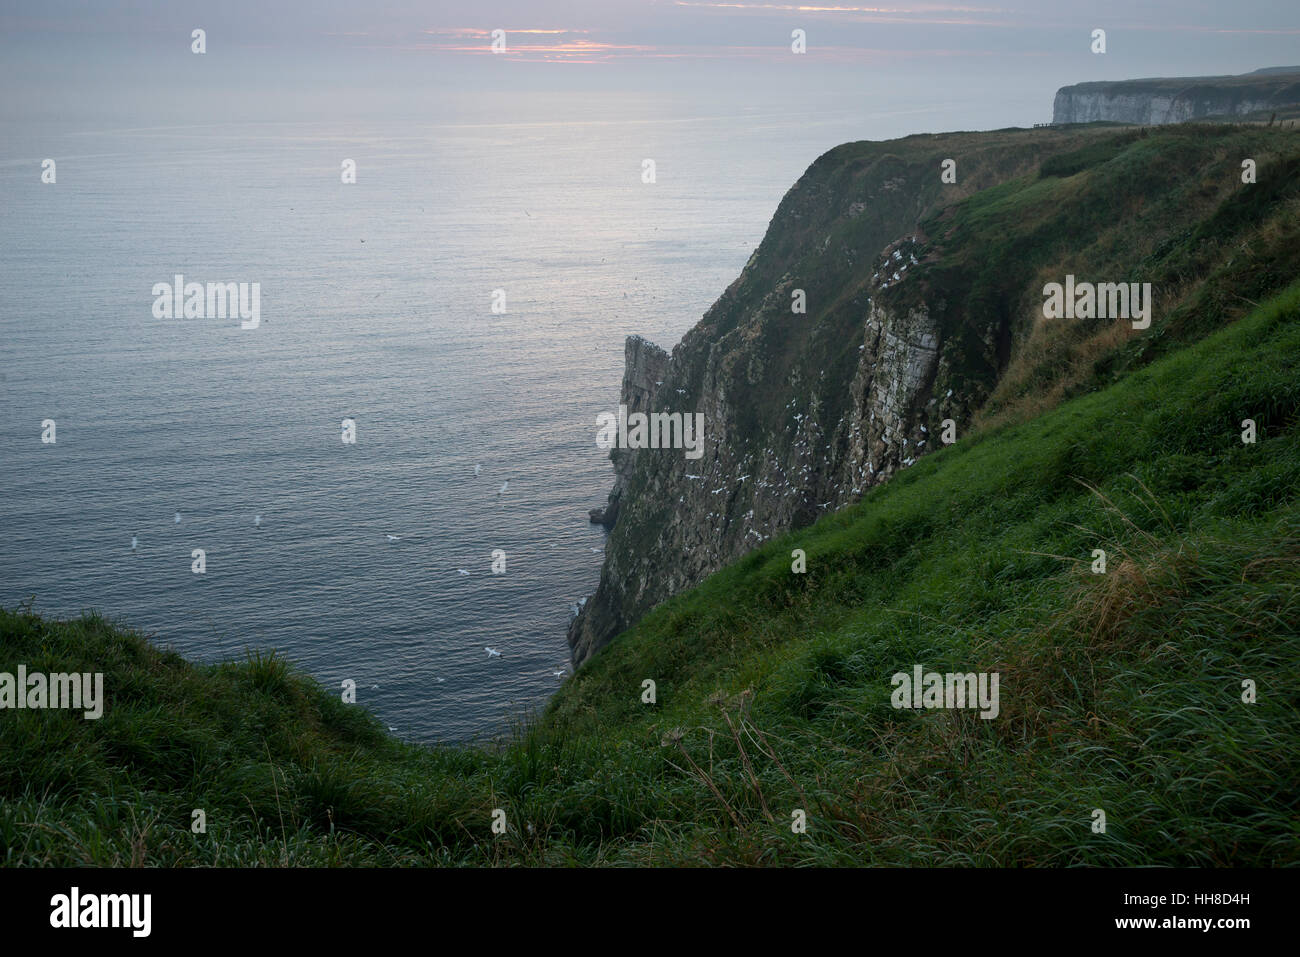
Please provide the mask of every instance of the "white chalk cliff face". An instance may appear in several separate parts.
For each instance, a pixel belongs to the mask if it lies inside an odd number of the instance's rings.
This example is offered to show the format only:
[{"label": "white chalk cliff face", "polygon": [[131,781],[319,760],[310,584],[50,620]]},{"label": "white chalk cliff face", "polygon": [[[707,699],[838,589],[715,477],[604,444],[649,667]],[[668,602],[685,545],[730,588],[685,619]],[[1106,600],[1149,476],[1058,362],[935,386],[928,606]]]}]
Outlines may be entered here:
[{"label": "white chalk cliff face", "polygon": [[1137,93],[1071,92],[1066,88],[1057,93],[1054,105],[1053,123],[1079,123],[1107,121],[1139,125],[1157,125],[1182,122],[1213,116],[1244,116],[1273,109],[1272,101],[1262,99],[1233,99],[1226,97],[1141,94]]},{"label": "white chalk cliff face", "polygon": [[1210,117],[1241,117],[1300,105],[1300,74],[1265,73],[1233,77],[1210,77],[1181,80],[1142,80],[1084,83],[1061,88],[1054,99],[1053,122],[1058,124],[1106,121],[1138,125],[1158,125],[1190,121]]}]

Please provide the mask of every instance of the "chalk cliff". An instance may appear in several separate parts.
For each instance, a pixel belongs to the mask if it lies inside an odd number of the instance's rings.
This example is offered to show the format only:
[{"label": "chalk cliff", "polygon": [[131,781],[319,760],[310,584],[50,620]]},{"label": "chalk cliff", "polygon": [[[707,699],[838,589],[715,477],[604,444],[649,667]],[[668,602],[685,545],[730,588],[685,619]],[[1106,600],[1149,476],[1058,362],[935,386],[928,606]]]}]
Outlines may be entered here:
[{"label": "chalk cliff", "polygon": [[1300,108],[1300,67],[1268,69],[1245,75],[1172,79],[1142,79],[1113,82],[1092,82],[1063,87],[1056,93],[1052,122],[1059,124],[1107,121],[1138,125],[1155,125],[1190,121],[1205,118],[1238,118]]}]

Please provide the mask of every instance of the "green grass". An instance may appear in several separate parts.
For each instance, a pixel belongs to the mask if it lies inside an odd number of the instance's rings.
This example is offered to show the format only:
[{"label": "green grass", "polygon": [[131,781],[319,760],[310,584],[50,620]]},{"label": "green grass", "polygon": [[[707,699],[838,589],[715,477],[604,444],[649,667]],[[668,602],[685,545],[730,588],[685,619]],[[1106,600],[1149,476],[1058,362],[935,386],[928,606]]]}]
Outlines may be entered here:
[{"label": "green grass", "polygon": [[[214,666],[195,665],[93,615],[62,623],[19,609],[0,613],[0,670],[104,671],[109,705],[99,722],[56,711],[0,711],[0,860],[9,865],[765,864],[1054,865],[1271,865],[1300,863],[1300,378],[1300,283],[1223,329],[1035,419],[983,432],[924,458],[856,505],[764,547],[661,606],[595,656],[511,742],[485,748],[424,748],[392,741],[360,707],[346,705],[272,654]],[[1002,714],[990,722],[967,712],[893,710],[889,677],[918,663],[930,671],[998,671]],[[1106,575],[1088,571],[1094,547],[1108,552]],[[807,574],[790,573],[793,548],[807,551]],[[1258,422],[1258,443],[1241,443],[1242,419]],[[206,811],[207,834],[190,833],[192,809]],[[491,833],[492,809],[506,811],[507,833]],[[641,704],[643,680],[656,681],[657,704]],[[794,810],[807,812],[808,833],[791,833]],[[1258,702],[1242,702],[1244,679],[1256,682]],[[1093,809],[1106,812],[1106,833],[1092,832]]]}]

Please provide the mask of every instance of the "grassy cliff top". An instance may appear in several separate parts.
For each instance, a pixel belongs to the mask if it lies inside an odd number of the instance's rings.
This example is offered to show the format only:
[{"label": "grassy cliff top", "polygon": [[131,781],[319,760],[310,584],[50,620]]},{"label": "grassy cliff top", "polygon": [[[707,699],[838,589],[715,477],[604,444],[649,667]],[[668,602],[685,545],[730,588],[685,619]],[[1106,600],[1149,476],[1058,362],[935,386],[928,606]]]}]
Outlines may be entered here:
[{"label": "grassy cliff top", "polygon": [[1265,91],[1295,83],[1300,82],[1300,66],[1267,68],[1239,75],[1206,76],[1194,77],[1142,78],[1108,81],[1090,81],[1066,86],[1061,89],[1076,92],[1161,93],[1175,93],[1193,88],[1212,87],[1238,89],[1258,88]]}]

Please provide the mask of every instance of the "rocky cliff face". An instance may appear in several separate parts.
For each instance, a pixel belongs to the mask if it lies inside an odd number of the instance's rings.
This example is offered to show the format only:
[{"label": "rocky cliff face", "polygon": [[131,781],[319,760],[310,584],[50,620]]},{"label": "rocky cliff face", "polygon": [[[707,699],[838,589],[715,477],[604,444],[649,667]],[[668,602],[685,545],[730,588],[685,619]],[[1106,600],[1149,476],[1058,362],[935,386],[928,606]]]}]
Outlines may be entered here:
[{"label": "rocky cliff face", "polygon": [[[628,339],[621,402],[634,412],[700,413],[705,424],[701,455],[690,459],[682,447],[612,450],[615,479],[603,520],[611,526],[599,586],[572,621],[568,638],[577,665],[651,609],[764,543],[850,504],[941,445],[949,423],[961,442],[976,412],[996,416],[1018,402],[1051,403],[1092,376],[1108,376],[1180,335],[1190,335],[1297,274],[1300,252],[1291,227],[1300,167],[1277,151],[1295,138],[1290,129],[1221,125],[1153,131],[1079,127],[918,136],[891,142],[846,144],[819,158],[784,197],[761,244],[738,277],[670,354],[638,337]],[[1041,289],[1069,273],[1099,281],[1143,281],[1181,297],[1216,269],[1240,271],[1232,304],[1209,301],[1169,318],[1160,299],[1154,334],[1137,344],[1104,318],[1044,328]],[[1242,155],[1260,157],[1259,181],[1242,190],[1239,163]],[[1278,210],[1276,224],[1259,226],[1264,210]],[[942,178],[952,163],[957,181]],[[1020,363],[1008,377],[1013,352]]]},{"label": "rocky cliff face", "polygon": [[[860,497],[863,491],[909,464],[939,441],[941,420],[964,412],[951,390],[935,395],[945,382],[938,327],[925,306],[897,309],[878,302],[867,292],[855,304],[863,312],[856,367],[838,402],[821,395],[827,383],[820,375],[806,395],[796,390],[768,423],[772,432],[755,435],[745,421],[753,412],[734,374],[747,378],[763,360],[758,351],[736,342],[737,350],[713,347],[690,359],[681,348],[671,361],[663,350],[635,336],[626,341],[627,364],[621,400],[630,411],[682,411],[680,396],[697,395],[692,410],[704,413],[706,443],[702,457],[692,462],[676,449],[613,450],[615,483],[604,515],[617,531],[609,543],[599,591],[574,621],[569,638],[577,664],[654,605],[701,580],[773,535],[801,526]],[[881,269],[903,276],[912,260],[910,242],[882,258]],[[877,291],[888,281],[882,278],[869,288]]]},{"label": "rocky cliff face", "polygon": [[[625,343],[625,368],[619,403],[626,407],[628,415],[650,412],[654,407],[655,394],[662,383],[669,360],[669,354],[656,345],[639,336],[629,336]],[[612,527],[617,521],[620,501],[636,462],[636,450],[614,448],[610,455],[615,474],[615,482],[599,522]]]},{"label": "rocky cliff face", "polygon": [[[659,602],[698,582],[767,539],[810,522],[849,503],[938,444],[944,418],[964,423],[990,382],[969,377],[971,340],[947,336],[931,303],[902,293],[926,254],[926,238],[917,228],[918,217],[997,178],[1030,168],[1046,144],[1023,133],[991,136],[973,150],[954,137],[917,137],[900,144],[853,144],[821,158],[786,196],[762,244],[743,273],[670,355],[639,337],[628,338],[621,401],[630,411],[703,412],[705,426],[703,456],[690,461],[681,449],[614,449],[615,482],[601,520],[612,526],[599,588],[573,621],[568,636],[577,665]],[[963,155],[963,187],[940,183],[940,161],[954,151]],[[988,370],[996,371],[998,331],[985,328],[978,337]],[[798,289],[807,302],[806,314],[793,311]]]},{"label": "rocky cliff face", "polygon": [[1174,80],[1160,79],[1084,83],[1060,88],[1054,100],[1053,122],[1057,124],[1107,121],[1138,125],[1154,125],[1183,122],[1210,117],[1237,118],[1300,106],[1300,69],[1288,74],[1271,70],[1243,76],[1207,77]]}]

